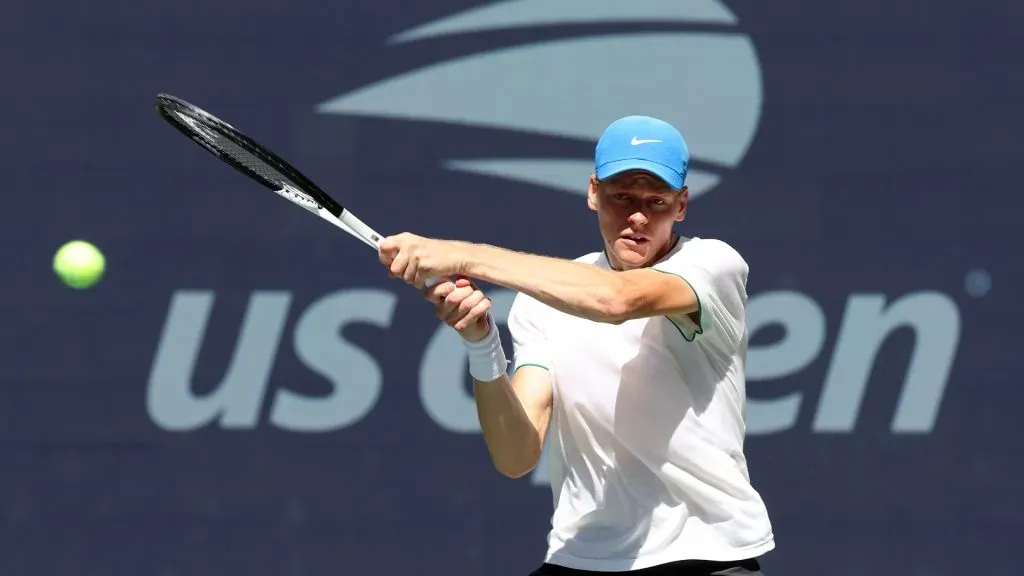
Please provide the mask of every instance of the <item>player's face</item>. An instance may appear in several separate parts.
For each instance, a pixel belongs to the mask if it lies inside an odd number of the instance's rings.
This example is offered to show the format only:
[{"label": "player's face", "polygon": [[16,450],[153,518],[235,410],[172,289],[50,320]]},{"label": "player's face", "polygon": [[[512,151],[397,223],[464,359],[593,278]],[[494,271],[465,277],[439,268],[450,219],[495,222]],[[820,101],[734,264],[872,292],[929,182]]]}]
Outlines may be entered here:
[{"label": "player's face", "polygon": [[673,190],[663,181],[650,173],[630,170],[600,183],[592,175],[588,197],[588,204],[598,215],[600,229],[611,264],[617,269],[631,269],[651,265],[664,255],[671,247],[673,223],[684,220],[688,195],[688,191],[685,187],[680,191]]}]

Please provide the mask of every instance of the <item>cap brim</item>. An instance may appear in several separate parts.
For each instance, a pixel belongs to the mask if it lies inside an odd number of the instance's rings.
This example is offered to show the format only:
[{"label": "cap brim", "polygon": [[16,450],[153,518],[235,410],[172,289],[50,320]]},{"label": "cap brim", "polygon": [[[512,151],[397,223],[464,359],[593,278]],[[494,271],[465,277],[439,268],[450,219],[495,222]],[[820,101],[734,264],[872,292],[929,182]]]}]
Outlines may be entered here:
[{"label": "cap brim", "polygon": [[641,170],[649,172],[653,174],[665,182],[674,190],[680,190],[683,186],[683,176],[674,170],[662,164],[646,160],[636,159],[625,159],[606,163],[597,169],[596,174],[598,180],[604,180],[618,174],[632,170]]}]

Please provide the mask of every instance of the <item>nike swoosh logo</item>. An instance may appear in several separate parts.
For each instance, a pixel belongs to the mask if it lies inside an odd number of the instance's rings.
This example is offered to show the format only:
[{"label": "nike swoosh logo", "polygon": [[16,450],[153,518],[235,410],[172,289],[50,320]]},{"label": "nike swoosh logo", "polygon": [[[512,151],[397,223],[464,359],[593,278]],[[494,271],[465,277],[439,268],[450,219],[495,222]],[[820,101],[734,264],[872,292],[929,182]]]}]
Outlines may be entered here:
[{"label": "nike swoosh logo", "polygon": [[634,136],[631,142],[633,146],[648,143],[653,143],[662,142],[661,140],[653,139],[638,139]]}]

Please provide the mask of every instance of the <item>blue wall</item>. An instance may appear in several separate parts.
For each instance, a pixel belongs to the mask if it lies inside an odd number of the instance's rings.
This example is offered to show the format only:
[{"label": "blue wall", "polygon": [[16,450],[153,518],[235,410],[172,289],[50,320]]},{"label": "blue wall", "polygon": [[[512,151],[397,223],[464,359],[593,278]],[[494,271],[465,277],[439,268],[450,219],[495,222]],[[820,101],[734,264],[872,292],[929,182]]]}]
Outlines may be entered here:
[{"label": "blue wall", "polygon": [[[728,239],[750,262],[749,467],[772,515],[779,547],[763,561],[769,575],[960,575],[981,564],[998,574],[1013,574],[1024,527],[1017,415],[1022,401],[1017,262],[1023,81],[1015,74],[1021,6],[870,0],[854,3],[700,1],[459,2],[243,1],[109,2],[8,5],[3,22],[2,152],[7,191],[0,246],[6,263],[0,366],[0,570],[6,575],[160,576],[374,574],[526,574],[541,561],[552,500],[542,472],[513,482],[492,469],[477,427],[459,342],[411,287],[387,278],[372,251],[237,174],[170,129],[153,111],[154,95],[169,91],[214,112],[286,156],[381,232],[414,231],[572,258],[599,248],[596,222],[583,197],[595,138],[610,120],[629,113],[658,114],[680,125],[694,153],[693,200],[681,233]],[[55,248],[74,237],[91,240],[108,256],[108,274],[90,290],[70,290],[49,269]],[[506,312],[512,295],[492,290],[499,316]]]}]

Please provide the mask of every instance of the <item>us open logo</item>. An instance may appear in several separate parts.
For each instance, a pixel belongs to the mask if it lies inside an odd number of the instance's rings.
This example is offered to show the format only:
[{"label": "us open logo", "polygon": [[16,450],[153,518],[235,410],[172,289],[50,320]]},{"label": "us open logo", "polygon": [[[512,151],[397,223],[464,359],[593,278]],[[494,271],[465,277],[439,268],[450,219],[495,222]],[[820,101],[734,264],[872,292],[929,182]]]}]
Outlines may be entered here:
[{"label": "us open logo", "polygon": [[[749,40],[733,32],[735,19],[714,0],[621,2],[521,0],[490,5],[407,31],[390,39],[393,45],[476,30],[474,37],[454,37],[448,48],[502,44],[507,48],[482,51],[370,84],[320,105],[323,112],[446,123],[508,132],[513,143],[481,159],[474,137],[467,141],[467,158],[456,145],[429,157],[447,168],[497,178],[519,180],[578,194],[592,168],[592,143],[610,119],[630,113],[651,113],[676,123],[687,136],[696,159],[689,185],[704,194],[741,161],[757,129],[761,98],[759,68]],[[394,359],[376,355],[344,334],[349,326],[366,325],[401,337],[396,319],[400,293],[385,287],[338,287],[304,303],[309,289],[218,290],[189,288],[174,290],[156,347],[146,389],[146,412],[152,424],[164,432],[185,433],[206,429],[237,430],[275,429],[301,434],[335,434],[365,420],[376,408]],[[818,295],[784,289],[750,294],[747,325],[750,335],[770,326],[782,326],[782,339],[749,345],[747,385],[789,380],[788,387],[763,389],[746,400],[748,436],[796,433],[857,435],[858,426],[879,424],[866,413],[872,385],[899,389],[887,428],[893,435],[931,435],[940,415],[962,334],[961,310],[952,295],[930,288],[893,297],[876,291],[826,295],[830,301],[846,301],[840,314],[828,314]],[[413,380],[424,413],[447,434],[479,434],[475,399],[466,386],[465,351],[460,335],[439,322],[425,346],[406,346],[403,362],[418,370],[415,376],[407,373],[400,387],[405,394]],[[910,329],[915,336],[901,369],[883,368],[892,380],[876,381],[891,335]],[[519,141],[546,141],[569,142],[572,155],[546,160]],[[515,293],[500,289],[490,293],[496,322],[505,324]],[[214,318],[214,306],[241,306],[246,299],[242,321]],[[310,394],[302,385],[311,376],[330,386],[327,393]],[[534,484],[548,483],[543,463],[532,474]],[[199,370],[201,353],[213,357],[213,371]],[[982,295],[989,285],[969,285],[971,295]],[[294,362],[275,374],[282,356]]]},{"label": "us open logo", "polygon": [[[460,34],[505,30],[531,30],[554,26],[571,26],[571,37],[561,37],[477,52],[396,75],[340,95],[315,106],[318,113],[450,123],[593,142],[608,123],[622,115],[643,114],[661,117],[680,128],[693,155],[687,181],[693,199],[713,189],[744,157],[757,131],[762,105],[762,75],[755,49],[749,38],[734,29],[739,19],[718,0],[676,0],[553,2],[546,0],[513,0],[489,4],[408,30],[388,39],[389,44],[396,45]],[[593,170],[592,157],[566,158],[529,157],[529,150],[516,157],[443,159],[445,169],[514,180],[576,194],[585,194],[587,177]]]}]

